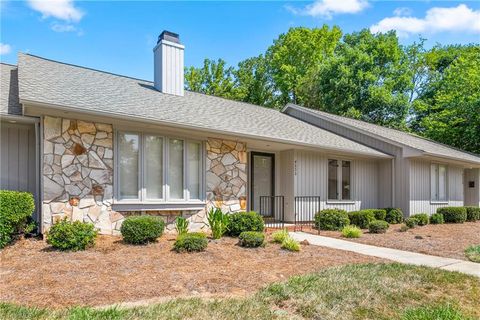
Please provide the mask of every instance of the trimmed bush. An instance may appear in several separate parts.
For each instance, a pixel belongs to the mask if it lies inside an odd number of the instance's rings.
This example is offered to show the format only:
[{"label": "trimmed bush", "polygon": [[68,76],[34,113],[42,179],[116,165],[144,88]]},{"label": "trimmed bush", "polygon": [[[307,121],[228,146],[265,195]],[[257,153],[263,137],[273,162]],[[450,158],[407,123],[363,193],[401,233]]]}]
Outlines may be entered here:
[{"label": "trimmed bush", "polygon": [[97,235],[97,229],[96,231],[93,224],[77,221],[72,222],[66,220],[66,218],[52,225],[47,235],[47,243],[60,250],[69,250],[74,251],[85,250],[86,248],[94,246]]},{"label": "trimmed bush", "polygon": [[467,209],[464,207],[443,207],[437,209],[437,213],[441,213],[443,215],[445,223],[463,223],[466,221],[467,217]]},{"label": "trimmed bush", "polygon": [[273,242],[278,243],[282,243],[289,235],[288,231],[285,229],[281,229],[283,230],[279,230],[272,233]]},{"label": "trimmed bush", "polygon": [[4,247],[12,241],[16,235],[24,232],[28,232],[29,223],[28,223],[35,209],[34,199],[32,193],[14,191],[0,190],[0,249]]},{"label": "trimmed bush", "polygon": [[350,223],[362,229],[367,229],[369,224],[373,221],[375,220],[374,212],[370,210],[363,210],[359,211],[353,211],[348,213],[348,216]]},{"label": "trimmed bush", "polygon": [[372,222],[371,222],[368,227],[370,233],[386,233],[387,229],[389,228],[389,224],[385,221],[380,220],[376,220]]},{"label": "trimmed bush", "polygon": [[212,232],[212,235],[213,239],[220,239],[223,235],[228,229],[229,221],[230,221],[228,215],[223,213],[220,208],[212,208],[209,212],[207,217],[210,228]]},{"label": "trimmed bush", "polygon": [[204,233],[197,232],[188,233],[184,234],[178,236],[173,246],[174,250],[180,253],[183,252],[200,252],[206,249],[208,245],[208,241]]},{"label": "trimmed bush", "polygon": [[480,263],[480,245],[475,245],[477,246],[469,246],[465,251],[465,255],[470,261]]},{"label": "trimmed bush", "polygon": [[178,235],[188,233],[188,229],[189,221],[185,218],[180,216],[176,218],[175,223],[175,227]]},{"label": "trimmed bush", "polygon": [[421,226],[427,225],[429,221],[429,217],[428,214],[424,213],[420,213],[418,214],[414,214],[409,217],[414,218],[418,221],[418,225]]},{"label": "trimmed bush", "polygon": [[361,211],[364,211],[371,212],[376,220],[385,220],[386,216],[386,210],[384,209],[365,209]]},{"label": "trimmed bush", "polygon": [[405,225],[409,228],[414,228],[418,225],[418,221],[417,219],[413,217],[408,217],[410,218],[405,219]]},{"label": "trimmed bush", "polygon": [[442,214],[440,213],[435,213],[430,216],[430,223],[433,224],[443,224],[444,222],[444,218]]},{"label": "trimmed bush", "polygon": [[126,218],[122,224],[120,231],[122,235],[125,242],[131,244],[144,244],[156,241],[156,239],[162,235],[164,230],[165,224],[163,220],[159,217],[143,215],[144,216],[131,216]]},{"label": "trimmed bush", "polygon": [[386,214],[385,221],[389,223],[390,224],[397,224],[403,222],[404,218],[403,217],[403,212],[398,208],[385,208],[386,212]]},{"label": "trimmed bush", "polygon": [[356,226],[352,225],[348,225],[350,226],[345,226],[342,230],[342,236],[348,238],[358,238],[362,236],[362,232],[361,229]]},{"label": "trimmed bush", "polygon": [[228,215],[229,219],[227,234],[231,236],[239,236],[241,232],[248,231],[262,231],[263,233],[264,227],[264,222],[262,217],[257,213],[252,211],[250,212],[239,212]]},{"label": "trimmed bush", "polygon": [[344,227],[350,223],[347,212],[345,210],[337,209],[325,209],[319,212],[314,216],[315,222],[315,227],[321,230],[340,230]]},{"label": "trimmed bush", "polygon": [[297,252],[300,251],[300,245],[298,241],[289,236],[282,242],[281,248],[286,250],[291,251]]},{"label": "trimmed bush", "polygon": [[239,245],[243,247],[258,247],[263,245],[264,244],[265,236],[263,232],[253,231],[244,231],[246,232],[242,232],[239,236]]},{"label": "trimmed bush", "polygon": [[471,221],[471,222],[480,220],[480,207],[476,207],[468,206],[469,207],[465,207],[467,212],[467,221]]}]

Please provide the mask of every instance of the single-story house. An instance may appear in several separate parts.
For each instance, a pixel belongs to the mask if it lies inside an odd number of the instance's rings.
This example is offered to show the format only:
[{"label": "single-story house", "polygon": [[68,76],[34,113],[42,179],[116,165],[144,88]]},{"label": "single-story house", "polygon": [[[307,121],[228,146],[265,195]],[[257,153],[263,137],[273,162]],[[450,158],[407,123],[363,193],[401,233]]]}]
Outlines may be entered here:
[{"label": "single-story house", "polygon": [[17,65],[1,64],[1,97],[0,101],[1,129],[1,189],[32,191],[37,202],[36,217],[43,233],[55,222],[64,218],[94,223],[104,234],[117,234],[124,217],[134,214],[154,214],[164,217],[170,230],[177,215],[188,217],[192,229],[206,228],[206,211],[214,205],[226,212],[254,210],[274,220],[293,222],[312,218],[313,212],[325,208],[342,208],[349,211],[367,208],[401,207],[406,215],[422,211],[432,213],[438,205],[479,205],[480,157],[411,135],[349,119],[290,105],[281,111],[184,90],[184,47],[175,33],[162,32],[154,49],[154,81],[142,80],[51,60],[19,52]]}]

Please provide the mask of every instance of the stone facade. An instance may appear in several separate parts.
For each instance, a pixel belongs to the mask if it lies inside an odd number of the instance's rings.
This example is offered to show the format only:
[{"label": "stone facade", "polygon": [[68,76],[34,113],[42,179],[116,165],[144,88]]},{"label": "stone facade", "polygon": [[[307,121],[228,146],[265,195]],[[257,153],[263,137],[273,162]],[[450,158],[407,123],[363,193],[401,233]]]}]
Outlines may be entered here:
[{"label": "stone facade", "polygon": [[117,233],[124,217],[120,213],[113,211],[111,207],[113,200],[113,125],[107,124],[51,117],[46,116],[43,123],[44,132],[43,161],[43,230],[47,231],[52,223],[64,218],[94,223],[102,234],[112,234]]},{"label": "stone facade", "polygon": [[245,211],[246,207],[247,175],[247,159],[246,144],[242,142],[209,138],[206,145],[207,152],[206,167],[206,184],[207,188],[206,193],[208,203],[207,207],[216,207],[221,208],[223,212],[232,212]]}]

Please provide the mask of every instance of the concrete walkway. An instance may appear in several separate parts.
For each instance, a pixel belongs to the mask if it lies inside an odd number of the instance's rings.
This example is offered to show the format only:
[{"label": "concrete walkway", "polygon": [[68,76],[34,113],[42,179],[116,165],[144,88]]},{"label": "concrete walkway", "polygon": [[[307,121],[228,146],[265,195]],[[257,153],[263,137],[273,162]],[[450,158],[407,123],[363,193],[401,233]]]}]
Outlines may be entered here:
[{"label": "concrete walkway", "polygon": [[333,238],[316,235],[300,232],[290,232],[291,236],[298,241],[306,240],[312,245],[322,246],[342,250],[350,251],[365,255],[373,256],[403,263],[417,265],[432,267],[452,271],[456,271],[475,276],[480,277],[480,264],[472,262],[449,258],[440,257],[388,248],[369,245]]}]

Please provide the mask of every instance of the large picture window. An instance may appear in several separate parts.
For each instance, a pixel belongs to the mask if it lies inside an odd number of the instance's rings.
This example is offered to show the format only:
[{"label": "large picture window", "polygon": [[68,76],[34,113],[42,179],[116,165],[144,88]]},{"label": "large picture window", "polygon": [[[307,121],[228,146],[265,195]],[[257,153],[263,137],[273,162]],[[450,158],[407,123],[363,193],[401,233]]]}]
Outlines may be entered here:
[{"label": "large picture window", "polygon": [[431,201],[447,201],[447,168],[445,165],[435,164],[431,164]]},{"label": "large picture window", "polygon": [[172,138],[151,134],[124,132],[118,131],[117,136],[117,164],[118,170],[117,199],[127,201],[189,201],[202,200],[202,143],[194,141]]},{"label": "large picture window", "polygon": [[340,160],[336,159],[328,159],[328,200],[352,200],[351,181],[351,161]]}]

